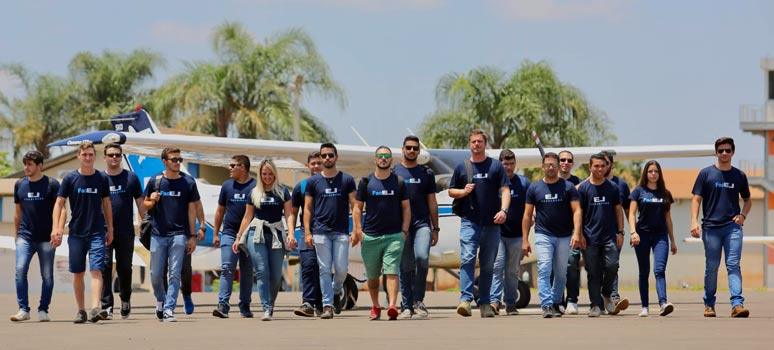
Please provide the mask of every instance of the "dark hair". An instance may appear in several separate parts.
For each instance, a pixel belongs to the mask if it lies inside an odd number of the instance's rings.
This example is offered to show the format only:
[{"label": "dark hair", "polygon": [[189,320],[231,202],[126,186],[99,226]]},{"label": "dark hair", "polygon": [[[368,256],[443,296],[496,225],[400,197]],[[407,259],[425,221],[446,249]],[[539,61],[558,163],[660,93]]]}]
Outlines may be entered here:
[{"label": "dark hair", "polygon": [[651,165],[656,165],[659,175],[657,182],[657,192],[667,203],[669,208],[669,204],[673,202],[673,198],[670,191],[666,188],[664,179],[662,169],[659,163],[655,160],[650,160],[644,164],[641,177],[638,185],[643,188],[647,188],[648,182],[647,176],[648,170]]},{"label": "dark hair", "polygon": [[415,142],[420,143],[419,139],[417,136],[413,135],[409,135],[405,137],[403,141],[403,146],[405,146],[406,142],[411,141]]},{"label": "dark hair", "polygon": [[244,165],[246,169],[249,173],[251,165],[249,157],[245,155],[235,155],[230,159],[237,161],[238,164],[240,164]]},{"label": "dark hair", "polygon": [[33,161],[36,165],[42,164],[44,160],[43,154],[39,151],[35,150],[32,150],[28,152],[23,156],[23,163],[25,163],[29,161]]},{"label": "dark hair", "polygon": [[320,147],[320,152],[325,148],[332,148],[334,151],[334,155],[337,156],[337,150],[336,146],[332,143],[328,142],[324,143],[322,143]]},{"label": "dark hair", "polygon": [[377,147],[375,151],[375,154],[377,154],[380,149],[384,149],[388,150],[390,154],[392,154],[392,150],[387,146],[383,145],[381,145]]},{"label": "dark hair", "polygon": [[605,150],[602,151],[598,153],[600,154],[606,158],[606,160],[605,158],[606,163],[610,164],[614,163],[614,160],[613,153],[609,151]]},{"label": "dark hair", "polygon": [[604,153],[599,152],[601,153],[594,154],[590,156],[589,162],[589,166],[591,166],[593,162],[593,160],[601,160],[607,165],[608,163],[609,165],[608,160]]},{"label": "dark hair", "polygon": [[111,148],[115,148],[119,150],[120,151],[122,151],[120,144],[116,143],[110,143],[106,145],[103,151],[104,155],[107,155],[107,150]]},{"label": "dark hair", "polygon": [[180,149],[176,147],[166,147],[162,150],[161,155],[161,159],[166,160],[168,159],[168,155],[171,153],[181,153]]},{"label": "dark hair", "polygon": [[563,150],[561,151],[557,154],[568,153],[569,153],[573,159],[574,161],[574,155],[571,151],[567,150]]},{"label": "dark hair", "polygon": [[515,160],[515,156],[514,152],[509,149],[504,149],[500,152],[499,159],[500,161],[507,160]]},{"label": "dark hair", "polygon": [[548,152],[544,154],[542,158],[542,162],[544,163],[547,158],[551,158],[556,160],[558,164],[559,160],[559,155],[553,152]]},{"label": "dark hair", "polygon": [[733,138],[727,137],[719,137],[715,142],[715,150],[716,154],[720,145],[727,144],[731,146],[732,153],[733,152],[735,152],[735,146]]},{"label": "dark hair", "polygon": [[307,157],[307,164],[310,163],[311,159],[316,158],[321,158],[321,153],[318,151],[312,151],[314,152],[310,152]]},{"label": "dark hair", "polygon": [[475,135],[482,135],[484,139],[485,144],[488,144],[488,141],[487,136],[482,129],[475,129],[471,131],[469,137],[471,137]]}]

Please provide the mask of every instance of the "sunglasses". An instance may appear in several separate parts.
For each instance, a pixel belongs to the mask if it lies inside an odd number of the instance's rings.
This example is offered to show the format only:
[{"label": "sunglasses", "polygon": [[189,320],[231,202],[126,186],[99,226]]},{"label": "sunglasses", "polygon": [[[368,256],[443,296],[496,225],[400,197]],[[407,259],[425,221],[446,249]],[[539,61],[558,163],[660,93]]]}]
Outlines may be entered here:
[{"label": "sunglasses", "polygon": [[333,153],[323,153],[319,156],[324,159],[331,158],[331,159],[335,157],[335,154]]},{"label": "sunglasses", "polygon": [[118,158],[122,156],[122,153],[109,153],[105,155],[105,156],[109,158]]},{"label": "sunglasses", "polygon": [[405,149],[408,151],[419,151],[419,146],[404,146],[404,150]]},{"label": "sunglasses", "polygon": [[238,166],[243,165],[241,164],[229,164],[229,168],[233,169],[237,167]]},{"label": "sunglasses", "polygon": [[392,154],[388,153],[376,153],[376,158],[385,159],[390,159],[392,156]]},{"label": "sunglasses", "polygon": [[182,163],[184,160],[184,158],[180,157],[177,157],[173,158],[168,158],[168,161],[174,163]]},{"label": "sunglasses", "polygon": [[545,168],[554,168],[558,167],[558,164],[556,163],[544,163],[543,166]]},{"label": "sunglasses", "polygon": [[573,159],[569,158],[560,158],[560,162],[563,163],[573,163]]},{"label": "sunglasses", "polygon": [[724,153],[731,154],[733,152],[732,149],[728,148],[723,148],[725,149],[717,149],[717,153],[720,154]]}]

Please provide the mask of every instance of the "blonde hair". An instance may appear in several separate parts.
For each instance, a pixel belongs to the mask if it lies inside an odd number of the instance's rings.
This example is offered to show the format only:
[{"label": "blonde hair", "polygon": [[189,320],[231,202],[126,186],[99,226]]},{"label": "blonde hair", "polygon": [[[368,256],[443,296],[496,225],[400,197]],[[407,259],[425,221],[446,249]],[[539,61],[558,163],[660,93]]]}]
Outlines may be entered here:
[{"label": "blonde hair", "polygon": [[90,148],[96,151],[95,147],[92,141],[88,140],[84,140],[79,144],[77,155],[79,155],[85,150]]},{"label": "blonde hair", "polygon": [[258,175],[259,184],[255,186],[251,193],[253,204],[256,208],[260,209],[262,200],[266,195],[261,177],[261,173],[264,166],[265,166],[271,171],[275,178],[270,191],[272,192],[284,202],[284,192],[280,184],[277,173],[277,169],[274,163],[271,159],[264,159],[260,164],[258,170],[259,170]]}]

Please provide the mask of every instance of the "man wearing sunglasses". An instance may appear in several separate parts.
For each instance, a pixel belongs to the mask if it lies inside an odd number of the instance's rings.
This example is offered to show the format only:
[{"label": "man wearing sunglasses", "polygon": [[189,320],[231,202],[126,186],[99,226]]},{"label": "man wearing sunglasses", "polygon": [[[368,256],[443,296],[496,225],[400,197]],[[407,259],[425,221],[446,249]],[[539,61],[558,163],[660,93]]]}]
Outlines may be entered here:
[{"label": "man wearing sunglasses", "polygon": [[[316,252],[314,246],[307,246],[302,238],[298,243],[299,255],[301,270],[302,305],[294,310],[294,314],[303,317],[314,317],[316,313],[318,316],[322,314],[322,298],[320,286],[319,269]],[[303,224],[303,211],[300,216],[298,211],[304,207],[304,194],[307,184],[308,179],[303,179],[293,189],[291,196],[293,215],[299,218]],[[311,177],[317,174],[322,170],[322,160],[319,151],[315,151],[308,154],[306,165]],[[304,232],[303,225],[299,225],[300,232]]]},{"label": "man wearing sunglasses", "polygon": [[121,167],[122,159],[122,147],[118,144],[112,143],[105,146],[104,152],[105,170],[109,183],[113,222],[114,239],[112,244],[107,247],[105,257],[105,267],[102,272],[103,280],[101,305],[103,310],[107,311],[108,319],[112,319],[114,306],[113,285],[113,257],[115,253],[116,271],[119,280],[121,305],[120,312],[122,319],[128,318],[131,311],[130,301],[132,289],[132,260],[134,249],[134,241],[135,233],[133,219],[133,206],[137,207],[139,218],[143,217],[145,210],[142,189],[138,178],[136,174]]},{"label": "man wearing sunglasses", "polygon": [[500,242],[500,225],[505,223],[510,205],[510,181],[501,162],[486,155],[487,138],[482,130],[478,129],[469,134],[470,157],[456,166],[449,183],[448,196],[462,201],[462,207],[460,228],[461,258],[460,281],[461,296],[456,311],[460,316],[467,317],[472,316],[471,305],[474,295],[474,277],[477,254],[480,262],[480,272],[478,288],[479,294],[478,304],[482,317],[495,317],[491,304],[496,301],[491,299],[491,289],[494,265]]},{"label": "man wearing sunglasses", "polygon": [[[167,322],[177,322],[174,313],[180,288],[184,256],[193,252],[196,246],[196,202],[201,200],[195,180],[190,176],[180,171],[183,159],[178,148],[168,147],[162,150],[161,157],[165,170],[150,179],[146,186],[144,204],[147,210],[152,210],[151,261],[151,279],[157,303],[156,308],[156,314],[157,320]],[[164,287],[165,265],[169,266],[168,288]],[[160,180],[158,188],[154,187],[158,176]]]},{"label": "man wearing sunglasses", "polygon": [[401,305],[401,318],[411,318],[415,312],[421,318],[428,318],[428,310],[424,303],[427,276],[429,268],[429,255],[430,247],[438,244],[438,235],[440,231],[438,219],[438,208],[436,196],[436,182],[434,173],[428,166],[418,164],[417,160],[420,153],[420,143],[418,138],[412,134],[404,138],[402,150],[403,154],[401,161],[394,169],[395,174],[401,176],[404,180],[410,203],[411,217],[409,232],[405,241],[399,274],[400,289],[402,298]]},{"label": "man wearing sunglasses", "polygon": [[[250,307],[253,281],[253,266],[249,254],[242,249],[236,254],[232,251],[232,246],[235,240],[248,203],[252,203],[250,193],[256,185],[256,180],[250,176],[250,159],[245,155],[236,155],[231,158],[229,166],[229,179],[222,184],[218,200],[218,206],[215,213],[214,224],[213,246],[221,248],[222,269],[220,277],[217,309],[213,310],[212,315],[219,318],[229,318],[230,300],[237,262],[239,263],[240,279],[239,308],[241,316],[245,318],[253,317]],[[222,238],[218,235],[222,231]]]},{"label": "man wearing sunglasses", "polygon": [[576,185],[580,184],[580,178],[572,174],[572,170],[574,165],[574,155],[568,150],[564,150],[559,153],[559,169],[558,176]]},{"label": "man wearing sunglasses", "polygon": [[335,167],[338,159],[336,146],[331,143],[323,143],[320,148],[321,157],[323,161],[323,169],[320,173],[309,178],[305,190],[304,215],[304,239],[307,247],[314,247],[317,255],[323,308],[322,319],[332,319],[335,314],[340,314],[342,307],[342,296],[343,285],[348,273],[348,245],[356,246],[359,242],[359,236],[349,234],[349,211],[355,207],[355,185],[354,178],[350,175],[340,171]]},{"label": "man wearing sunglasses", "polygon": [[[701,237],[704,244],[706,261],[704,283],[704,317],[716,317],[715,309],[717,285],[717,273],[720,262],[721,252],[724,252],[732,311],[730,317],[739,318],[749,317],[749,310],[744,307],[744,299],[742,295],[742,277],[740,268],[743,234],[742,227],[751,209],[751,202],[748,180],[745,173],[731,165],[735,149],[734,139],[721,136],[715,143],[716,164],[702,169],[697,177],[692,191],[693,195],[691,207],[691,235],[696,238]],[[697,222],[700,204],[702,209],[703,217],[701,225]],[[739,201],[741,196],[744,204],[740,210]]]},{"label": "man wearing sunglasses", "polygon": [[[581,251],[571,247],[569,255],[566,277],[567,299],[563,299],[563,303],[558,306],[560,313],[565,313],[573,315],[578,314],[578,300],[580,284],[580,265]],[[566,180],[575,185],[580,184],[580,178],[572,174],[572,170],[574,165],[574,155],[568,150],[564,150],[559,153],[559,168],[558,177]],[[553,277],[550,279],[553,281]],[[566,307],[566,310],[562,310]]]},{"label": "man wearing sunglasses", "polygon": [[[376,151],[374,159],[376,166],[375,171],[362,179],[359,183],[353,215],[353,235],[356,241],[362,241],[361,252],[366,271],[368,289],[372,302],[370,320],[380,320],[382,309],[379,302],[380,275],[385,275],[389,304],[387,313],[390,320],[396,320],[399,314],[396,305],[398,290],[398,274],[404,242],[408,232],[411,216],[409,200],[405,187],[404,179],[390,171],[392,160],[392,152],[387,146],[379,146]],[[364,209],[368,210],[363,221]]]}]

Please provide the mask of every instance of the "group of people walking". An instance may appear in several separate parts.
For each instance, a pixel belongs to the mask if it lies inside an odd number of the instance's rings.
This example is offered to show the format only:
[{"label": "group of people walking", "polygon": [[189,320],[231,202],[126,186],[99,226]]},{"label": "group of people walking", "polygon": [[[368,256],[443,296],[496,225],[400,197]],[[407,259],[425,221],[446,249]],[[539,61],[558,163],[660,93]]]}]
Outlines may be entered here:
[{"label": "group of people walking", "polygon": [[[266,158],[258,166],[259,179],[250,177],[250,157],[235,154],[229,164],[230,179],[222,185],[215,216],[213,244],[220,248],[222,260],[217,307],[212,311],[214,317],[229,318],[230,298],[238,264],[240,275],[239,312],[241,317],[254,317],[250,309],[252,286],[255,278],[265,322],[273,318],[286,253],[298,249],[301,265],[302,304],[292,312],[299,316],[329,319],[340,313],[346,300],[342,288],[348,273],[349,247],[360,244],[372,306],[369,319],[380,320],[384,308],[390,320],[429,316],[424,300],[430,248],[438,243],[440,233],[435,175],[430,168],[417,162],[421,147],[417,136],[404,138],[400,163],[393,166],[393,151],[387,146],[376,147],[373,172],[358,180],[337,169],[338,154],[335,144],[325,143],[308,155],[306,165],[312,176],[298,183],[291,191],[279,181],[274,161]],[[624,243],[624,220],[629,220],[630,242],[638,259],[641,316],[649,315],[648,282],[652,250],[660,315],[665,316],[675,309],[666,296],[665,270],[669,252],[677,253],[669,207],[673,201],[658,161],[647,161],[637,187],[630,193],[626,182],[612,175],[613,155],[605,153],[592,155],[588,163],[591,176],[583,181],[570,173],[575,162],[571,152],[545,153],[542,162],[543,177],[535,182],[515,173],[516,159],[512,151],[503,149],[498,160],[486,156],[487,136],[479,129],[470,133],[470,157],[455,167],[447,189],[456,215],[460,216],[460,302],[455,311],[462,316],[472,316],[472,301],[478,304],[481,317],[495,317],[503,306],[507,315],[519,314],[516,305],[520,259],[534,252],[528,237],[534,225],[534,250],[538,263],[538,290],[543,318],[578,313],[581,255],[585,261],[590,304],[589,317],[619,313],[629,307],[629,300],[617,295],[618,260]],[[120,316],[127,319],[131,312],[131,262],[134,245],[133,206],[143,218],[147,210],[151,229],[151,277],[158,321],[176,322],[175,309],[186,269],[190,275],[190,255],[205,232],[204,215],[196,180],[179,170],[183,160],[180,149],[169,147],[160,152],[164,171],[150,178],[143,193],[137,175],[121,168],[122,150],[118,143],[105,146],[106,172],[95,171],[95,145],[84,141],[78,149],[79,168],[63,177],[62,184],[42,174],[44,156],[35,150],[23,156],[25,177],[15,185],[16,284],[19,309],[11,321],[30,320],[26,273],[33,255],[38,254],[43,282],[38,318],[46,322],[53,288],[53,260],[67,220],[66,198],[71,209],[68,240],[69,264],[78,310],[74,323],[95,322],[113,318],[112,265],[114,253],[120,282]],[[750,313],[742,304],[740,261],[742,228],[751,204],[746,174],[730,165],[735,143],[729,138],[719,138],[715,144],[717,163],[700,171],[693,190],[691,234],[703,238],[706,254],[704,316],[713,318],[720,251],[725,248],[733,317],[747,317]],[[88,256],[91,281],[91,308],[86,312],[84,279]],[[383,276],[389,304],[383,308],[378,297]],[[474,300],[475,261],[479,260],[478,299]],[[189,289],[185,312],[194,312]],[[298,220],[304,240],[293,237]],[[698,218],[700,204],[704,215],[701,225]]]}]

